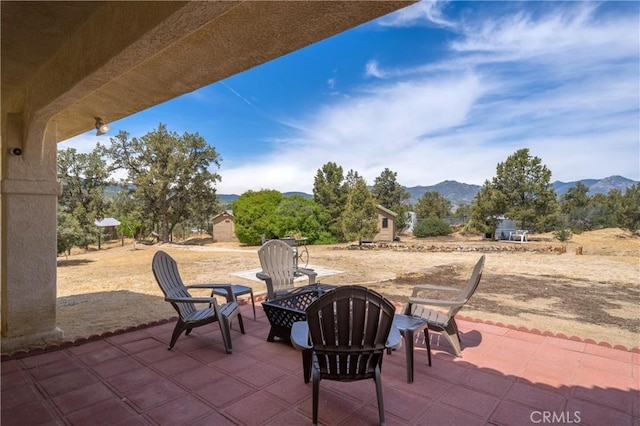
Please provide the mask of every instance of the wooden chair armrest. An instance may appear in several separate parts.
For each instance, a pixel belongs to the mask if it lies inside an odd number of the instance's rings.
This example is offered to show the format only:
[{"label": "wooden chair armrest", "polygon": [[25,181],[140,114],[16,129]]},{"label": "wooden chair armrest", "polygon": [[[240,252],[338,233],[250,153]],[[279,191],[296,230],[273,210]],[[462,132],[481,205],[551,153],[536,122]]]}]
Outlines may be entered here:
[{"label": "wooden chair armrest", "polygon": [[[236,298],[233,292],[231,284],[216,284],[210,283],[212,284],[199,284],[189,285],[185,287],[188,289],[192,288],[197,289],[209,289],[213,290],[218,289],[224,289],[227,294],[226,298],[227,302],[236,301]],[[213,298],[213,291],[212,296]]]},{"label": "wooden chair armrest", "polygon": [[294,348],[301,350],[309,350],[313,348],[309,341],[308,330],[308,323],[305,321],[299,321],[293,323],[291,330],[291,342]]},{"label": "wooden chair armrest", "polygon": [[303,268],[298,268],[294,271],[305,275],[308,276],[309,280],[309,284],[314,284],[317,276],[317,274],[313,269]]},{"label": "wooden chair armrest", "polygon": [[456,292],[460,292],[461,290],[456,288],[445,286],[441,286],[425,284],[420,284],[422,285],[418,285],[414,286],[412,294],[413,297],[416,297],[419,292],[422,291],[443,291]]},{"label": "wooden chair armrest", "polygon": [[261,271],[262,272],[257,272],[256,275],[257,278],[263,280],[270,280],[271,278],[269,275]]},{"label": "wooden chair armrest", "polygon": [[217,303],[215,298],[205,297],[165,297],[164,300],[169,302],[180,303],[209,303],[207,304]]},{"label": "wooden chair armrest", "polygon": [[464,302],[448,300],[430,299],[413,297],[409,297],[409,304],[416,304],[434,306],[445,307],[464,306]]}]

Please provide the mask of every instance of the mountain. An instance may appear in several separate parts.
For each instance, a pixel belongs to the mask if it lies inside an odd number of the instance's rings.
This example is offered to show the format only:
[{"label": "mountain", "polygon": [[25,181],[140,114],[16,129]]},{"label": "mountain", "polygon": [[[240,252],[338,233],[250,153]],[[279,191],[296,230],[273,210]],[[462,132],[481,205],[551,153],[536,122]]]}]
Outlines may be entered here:
[{"label": "mountain", "polygon": [[[217,194],[221,204],[230,204],[234,201],[240,197],[236,194]],[[302,192],[286,192],[282,194],[286,197],[297,195],[301,196],[308,199],[312,199],[313,195]]]},{"label": "mountain", "polygon": [[[423,186],[405,187],[406,191],[410,194],[410,202],[414,205],[421,196],[426,192],[437,192],[448,200],[455,206],[472,203],[481,186],[477,185],[461,183],[456,181],[446,180],[435,185],[429,186]],[[554,189],[558,197],[566,193],[568,189],[575,186],[578,182],[582,183],[589,188],[589,196],[599,193],[607,193],[612,189],[618,189],[624,194],[626,188],[640,182],[619,176],[611,176],[603,179],[585,179],[578,181],[568,182],[556,181],[552,183]],[[230,203],[239,197],[235,194],[217,194],[222,203]],[[282,194],[286,196],[299,195],[310,199],[314,197],[309,194],[301,192],[287,192]]]},{"label": "mountain", "polygon": [[[612,176],[601,179],[586,179],[579,181],[589,188],[588,196],[592,196],[599,193],[606,194],[612,189],[616,189],[624,194],[627,188],[639,182],[617,175]],[[571,182],[567,183],[556,181],[553,184],[558,196],[560,196],[567,192],[569,188],[575,186],[578,182]]]},{"label": "mountain", "polygon": [[447,180],[432,186],[421,186],[407,187],[406,190],[411,195],[410,202],[414,205],[423,194],[427,192],[437,192],[445,198],[455,205],[468,204],[472,203],[481,186],[477,185],[461,183],[454,181]]}]

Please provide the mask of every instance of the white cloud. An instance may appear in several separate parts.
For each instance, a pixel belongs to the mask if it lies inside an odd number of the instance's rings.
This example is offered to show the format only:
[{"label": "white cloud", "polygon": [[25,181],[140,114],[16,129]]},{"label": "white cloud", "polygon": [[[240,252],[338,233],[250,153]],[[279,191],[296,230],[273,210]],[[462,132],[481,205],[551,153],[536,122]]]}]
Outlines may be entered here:
[{"label": "white cloud", "polygon": [[103,145],[109,145],[109,135],[95,136],[95,131],[91,131],[66,140],[58,144],[58,150],[63,149],[71,148],[76,149],[77,152],[82,153],[88,153],[94,150],[97,144],[99,143]]},{"label": "white cloud", "polygon": [[368,62],[365,66],[365,77],[385,78],[388,74],[380,70],[378,62],[374,60]]},{"label": "white cloud", "polygon": [[427,23],[432,23],[444,27],[456,27],[455,23],[444,18],[443,13],[443,7],[448,2],[436,0],[422,0],[420,2],[402,9],[394,13],[382,18],[377,21],[380,26],[387,27],[405,27]]},{"label": "white cloud", "polygon": [[441,5],[435,2],[422,2],[380,21],[385,26],[411,25],[426,20],[455,29],[460,37],[450,44],[450,54],[441,61],[420,64],[411,68],[387,67],[373,59],[366,64],[365,76],[387,79],[350,93],[350,98],[319,108],[307,117],[298,117],[287,124],[299,130],[295,138],[277,141],[275,153],[251,163],[259,166],[222,168],[223,181],[219,188],[220,193],[266,188],[311,192],[314,174],[325,162],[334,161],[346,170],[355,169],[371,183],[387,167],[398,173],[398,181],[407,186],[435,184],[447,178],[478,185],[494,176],[496,165],[521,148],[527,148],[552,170],[554,180],[572,181],[589,177],[599,178],[617,174],[640,181],[639,107],[640,103],[638,17],[613,13],[599,14],[598,4],[566,3],[558,7],[551,5],[536,15],[522,12],[500,17],[483,17],[476,22],[468,20],[454,23],[443,17]]}]

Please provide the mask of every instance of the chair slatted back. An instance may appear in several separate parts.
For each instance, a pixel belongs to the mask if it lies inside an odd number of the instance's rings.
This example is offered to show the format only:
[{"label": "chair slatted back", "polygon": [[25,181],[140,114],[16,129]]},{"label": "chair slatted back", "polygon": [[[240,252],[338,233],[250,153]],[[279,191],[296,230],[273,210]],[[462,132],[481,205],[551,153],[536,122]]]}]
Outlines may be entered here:
[{"label": "chair slatted back", "polygon": [[271,277],[273,284],[273,291],[276,292],[293,288],[295,267],[293,259],[294,253],[292,246],[280,240],[269,240],[258,249],[258,255],[263,272]]},{"label": "chair slatted back", "polygon": [[343,286],[324,294],[307,308],[306,313],[310,336],[320,374],[325,378],[346,381],[373,378],[376,367],[380,366],[393,320],[395,309],[391,303],[378,293],[360,286]]},{"label": "chair slatted back", "polygon": [[[165,297],[191,297],[180,276],[175,260],[164,251],[157,251],[153,258],[152,265],[152,269],[157,282],[161,289]],[[196,310],[194,303],[175,303],[171,303],[182,319],[185,318],[190,314]]]},{"label": "chair slatted back", "polygon": [[[467,284],[464,288],[459,294],[455,300],[464,304],[468,302],[468,301],[477,289],[481,279],[485,262],[485,255],[482,255],[478,261],[475,265],[471,276]],[[463,306],[458,306],[450,308],[449,313],[449,317],[454,317]]]}]

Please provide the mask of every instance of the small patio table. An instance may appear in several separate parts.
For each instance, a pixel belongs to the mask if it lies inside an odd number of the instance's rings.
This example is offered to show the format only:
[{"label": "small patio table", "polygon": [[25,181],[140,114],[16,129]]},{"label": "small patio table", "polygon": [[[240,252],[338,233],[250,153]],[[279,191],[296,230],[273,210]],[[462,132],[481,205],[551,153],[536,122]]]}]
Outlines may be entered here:
[{"label": "small patio table", "polygon": [[428,358],[428,365],[431,366],[431,353],[427,321],[423,318],[400,314],[395,314],[394,317],[393,324],[404,338],[406,356],[407,370],[407,383],[413,383],[414,373],[414,363],[413,356],[415,335],[424,330],[425,340]]},{"label": "small patio table", "polygon": [[[253,310],[254,321],[256,320],[255,301],[252,287],[241,285],[235,284],[231,284],[232,292],[236,298],[241,295],[250,294],[250,297]],[[213,289],[212,296],[215,295],[222,296],[227,298],[227,302],[231,302],[228,297],[228,294],[225,289]]]}]

